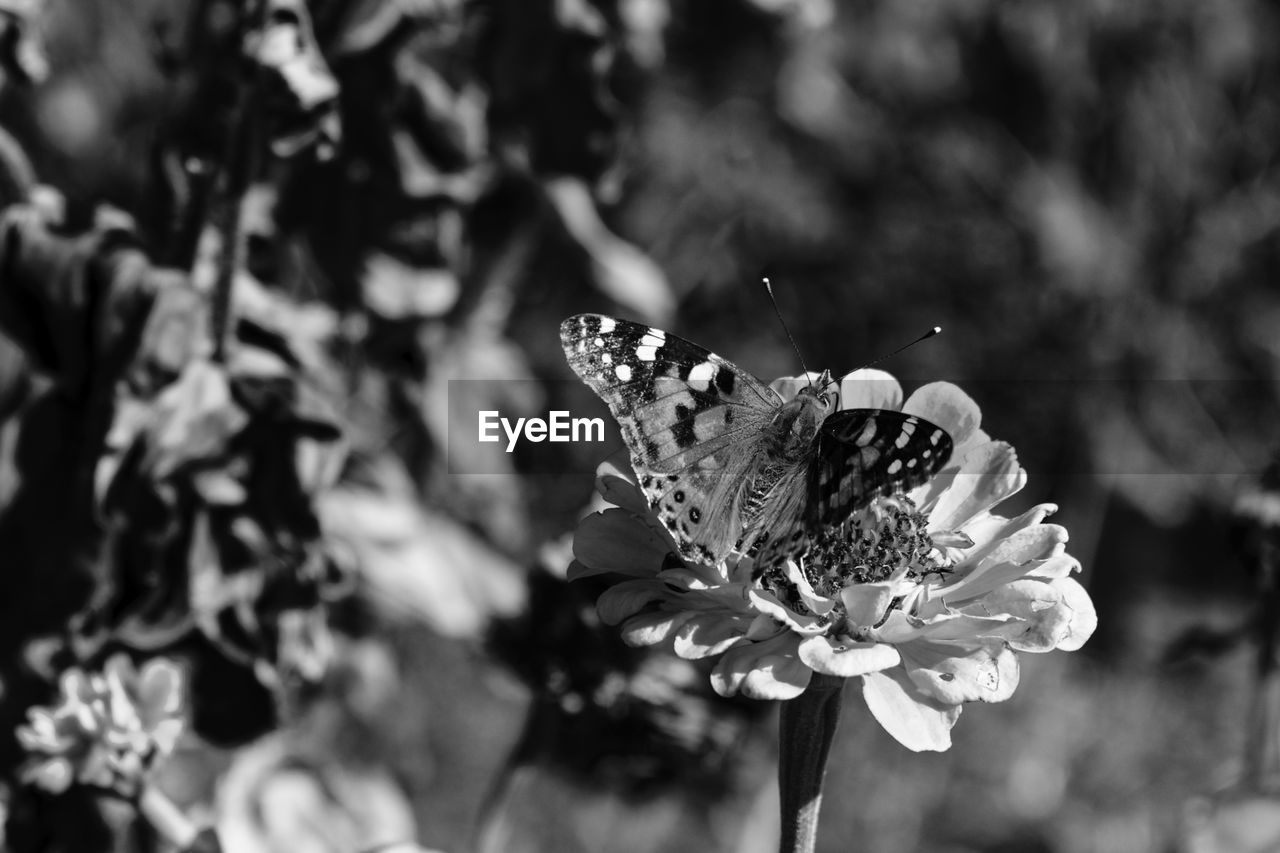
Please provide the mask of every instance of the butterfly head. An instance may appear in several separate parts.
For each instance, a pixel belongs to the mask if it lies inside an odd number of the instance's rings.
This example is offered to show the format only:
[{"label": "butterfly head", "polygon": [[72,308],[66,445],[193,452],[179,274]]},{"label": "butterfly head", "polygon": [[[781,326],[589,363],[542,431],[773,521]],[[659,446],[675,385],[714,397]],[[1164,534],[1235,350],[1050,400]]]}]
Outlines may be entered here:
[{"label": "butterfly head", "polygon": [[838,387],[827,370],[817,380],[800,389],[795,397],[780,406],[773,420],[772,427],[775,452],[784,458],[798,458],[809,450],[821,424],[838,405],[839,399]]},{"label": "butterfly head", "polygon": [[830,370],[824,370],[815,381],[810,379],[810,384],[799,391],[796,399],[806,396],[813,398],[823,409],[824,415],[836,409],[839,403],[839,382],[832,377]]}]

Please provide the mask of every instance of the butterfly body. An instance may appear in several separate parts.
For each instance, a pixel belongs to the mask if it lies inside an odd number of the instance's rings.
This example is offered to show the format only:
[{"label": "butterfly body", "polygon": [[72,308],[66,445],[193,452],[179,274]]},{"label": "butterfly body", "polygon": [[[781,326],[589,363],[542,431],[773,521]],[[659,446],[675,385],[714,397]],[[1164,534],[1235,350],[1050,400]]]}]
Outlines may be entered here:
[{"label": "butterfly body", "polygon": [[744,370],[697,345],[657,329],[606,316],[585,314],[566,319],[561,327],[562,344],[571,368],[603,399],[618,422],[642,491],[685,559],[715,564],[733,551],[752,552],[763,566],[803,554],[815,530],[838,523],[882,493],[912,486],[938,470],[949,455],[951,443],[945,431],[914,416],[887,410],[863,409],[836,411],[837,397],[829,373],[788,400]]},{"label": "butterfly body", "polygon": [[834,408],[834,402],[829,392],[820,390],[831,383],[830,373],[823,375],[815,385],[800,389],[796,397],[780,405],[763,438],[770,455],[796,461],[808,455],[822,423]]}]

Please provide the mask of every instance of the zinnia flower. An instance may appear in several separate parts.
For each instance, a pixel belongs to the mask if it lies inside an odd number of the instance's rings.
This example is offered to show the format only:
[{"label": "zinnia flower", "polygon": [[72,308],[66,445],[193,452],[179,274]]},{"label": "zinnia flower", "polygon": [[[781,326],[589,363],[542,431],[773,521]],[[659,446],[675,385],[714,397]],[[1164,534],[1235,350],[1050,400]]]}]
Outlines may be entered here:
[{"label": "zinnia flower", "polygon": [[[918,389],[904,404],[899,383],[883,371],[862,370],[842,380],[841,406],[901,409],[949,430],[955,445],[951,460],[932,480],[904,494],[879,498],[840,527],[822,532],[804,557],[758,574],[749,555],[733,554],[716,566],[681,561],[668,533],[650,511],[629,470],[608,461],[598,470],[598,490],[610,506],[583,519],[576,532],[571,577],[621,575],[596,603],[603,621],[620,626],[627,643],[649,645],[671,640],[678,655],[691,659],[720,656],[711,678],[717,692],[766,699],[793,699],[805,690],[814,674],[861,678],[863,697],[875,717],[890,734],[912,750],[945,750],[964,702],[1007,700],[1018,684],[1018,653],[1079,649],[1095,629],[1097,616],[1086,592],[1071,576],[1080,566],[1065,550],[1066,529],[1043,521],[1057,506],[1042,503],[1011,519],[992,511],[1024,486],[1027,478],[1010,444],[993,440],[979,428],[981,413],[975,402],[955,385],[939,381]],[[771,386],[789,400],[809,377],[779,379]]]},{"label": "zinnia flower", "polygon": [[151,659],[138,672],[123,654],[109,659],[102,673],[88,673],[76,667],[62,673],[57,706],[28,709],[28,722],[17,729],[18,740],[31,756],[22,773],[23,781],[54,793],[62,793],[74,782],[111,790],[128,797],[140,791],[148,771],[172,751],[184,727],[182,675],[177,666],[164,658]]}]

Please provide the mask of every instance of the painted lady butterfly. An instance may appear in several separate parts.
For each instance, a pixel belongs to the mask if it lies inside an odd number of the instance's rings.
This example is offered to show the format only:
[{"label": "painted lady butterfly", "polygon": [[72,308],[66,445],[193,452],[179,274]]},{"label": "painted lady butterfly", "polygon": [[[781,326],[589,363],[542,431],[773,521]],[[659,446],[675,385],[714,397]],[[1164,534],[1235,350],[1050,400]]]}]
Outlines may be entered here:
[{"label": "painted lady butterfly", "polygon": [[674,539],[683,558],[713,564],[733,550],[754,551],[761,568],[804,553],[816,532],[839,524],[876,497],[921,484],[938,471],[950,457],[953,442],[946,431],[918,417],[891,410],[859,409],[836,411],[838,396],[829,372],[788,401],[746,371],[695,344],[660,330],[603,315],[581,314],[563,321],[560,338],[570,366],[605,402],[620,425],[640,485],[652,509]]}]

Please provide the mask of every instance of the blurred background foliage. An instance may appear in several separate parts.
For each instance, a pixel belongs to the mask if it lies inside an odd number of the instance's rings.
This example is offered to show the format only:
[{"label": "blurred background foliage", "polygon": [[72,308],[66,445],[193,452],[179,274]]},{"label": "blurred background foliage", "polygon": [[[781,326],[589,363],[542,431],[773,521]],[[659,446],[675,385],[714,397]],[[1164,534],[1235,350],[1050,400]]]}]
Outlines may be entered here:
[{"label": "blurred background foliage", "polygon": [[[1014,443],[1031,478],[1023,503],[1056,501],[1102,618],[1086,654],[1025,661],[1022,689],[1008,704],[968,710],[946,755],[906,754],[852,703],[828,778],[824,851],[1131,851],[1172,849],[1186,833],[1185,802],[1229,787],[1240,774],[1251,682],[1248,634],[1255,584],[1233,544],[1232,501],[1276,449],[1280,355],[1280,172],[1280,6],[1261,0],[1105,2],[865,0],[314,0],[308,5],[316,42],[339,87],[340,144],[328,161],[280,160],[259,174],[244,209],[249,274],[273,290],[326,310],[313,328],[347,427],[354,460],[319,515],[360,559],[367,596],[346,627],[378,642],[372,699],[345,709],[359,721],[341,748],[385,770],[406,793],[423,842],[462,851],[483,811],[491,850],[707,849],[767,850],[769,749],[759,709],[710,710],[682,674],[621,649],[592,619],[588,597],[556,580],[568,557],[563,536],[590,499],[591,476],[510,471],[507,476],[452,476],[445,461],[449,378],[538,378],[501,407],[531,414],[569,393],[556,330],[564,315],[595,309],[664,325],[768,378],[800,370],[757,281],[767,274],[808,364],[837,370],[868,362],[937,323],[946,333],[885,365],[910,386],[942,377],[960,382],[983,406],[986,431]],[[36,21],[51,74],[36,87],[5,86],[0,119],[26,150],[41,181],[64,192],[73,223],[103,202],[132,213],[154,258],[171,250],[177,200],[199,190],[196,172],[166,184],[174,160],[218,156],[234,101],[219,1],[49,2]],[[634,736],[686,744],[712,772],[678,774],[679,758],[638,770],[615,726],[674,700],[684,710]],[[201,749],[173,776],[178,800],[211,802],[194,766],[215,777],[229,758]],[[286,732],[293,753],[324,752],[339,723],[332,719]],[[569,451],[564,470],[590,470],[590,446]],[[750,744],[730,770],[723,754],[730,743]],[[612,724],[592,728],[584,703]]]}]

